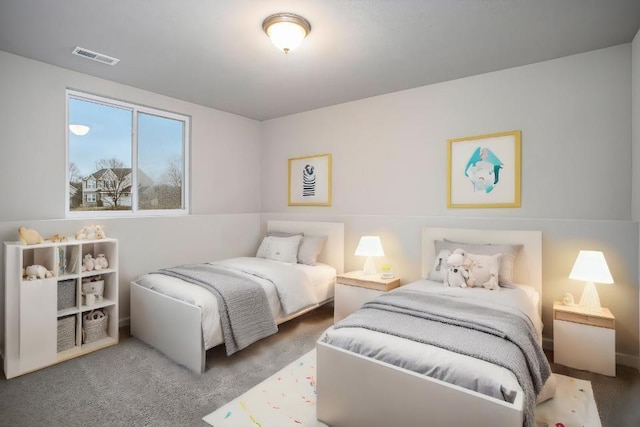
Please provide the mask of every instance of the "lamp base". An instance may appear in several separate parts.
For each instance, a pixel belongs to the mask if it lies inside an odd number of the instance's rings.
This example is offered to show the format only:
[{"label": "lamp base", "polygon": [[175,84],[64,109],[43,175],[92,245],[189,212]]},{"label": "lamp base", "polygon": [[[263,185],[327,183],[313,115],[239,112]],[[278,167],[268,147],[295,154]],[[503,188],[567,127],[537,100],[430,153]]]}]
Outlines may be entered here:
[{"label": "lamp base", "polygon": [[600,303],[599,296],[596,288],[593,282],[587,282],[585,286],[584,290],[579,303],[580,307],[588,311],[593,312],[601,312],[602,310]]},{"label": "lamp base", "polygon": [[375,275],[376,273],[375,264],[373,258],[374,257],[368,256],[366,259],[363,269],[363,274],[366,275]]}]

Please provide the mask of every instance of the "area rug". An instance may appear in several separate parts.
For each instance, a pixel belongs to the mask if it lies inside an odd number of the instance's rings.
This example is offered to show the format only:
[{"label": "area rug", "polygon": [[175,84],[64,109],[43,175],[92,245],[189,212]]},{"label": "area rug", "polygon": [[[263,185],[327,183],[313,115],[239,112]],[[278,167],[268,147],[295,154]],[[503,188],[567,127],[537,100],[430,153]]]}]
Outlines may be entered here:
[{"label": "area rug", "polygon": [[[316,358],[314,349],[242,395],[203,418],[205,422],[215,427],[285,427],[289,426],[328,427],[316,419],[316,396],[315,392]],[[601,425],[590,382],[556,374],[557,386],[556,397],[536,407],[536,423],[538,427],[571,427],[575,426],[594,427],[601,427]]]}]

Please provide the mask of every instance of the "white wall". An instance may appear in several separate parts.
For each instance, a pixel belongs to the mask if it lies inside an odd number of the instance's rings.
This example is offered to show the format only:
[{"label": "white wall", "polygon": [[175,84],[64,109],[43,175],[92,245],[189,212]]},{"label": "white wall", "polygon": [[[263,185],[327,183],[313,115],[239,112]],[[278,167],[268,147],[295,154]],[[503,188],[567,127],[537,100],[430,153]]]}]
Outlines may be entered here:
[{"label": "white wall", "polygon": [[[634,221],[640,221],[640,30],[636,35],[632,43],[632,154],[633,163],[632,180],[632,217]],[[640,269],[640,258],[637,263]],[[638,303],[640,306],[640,299]]]},{"label": "white wall", "polygon": [[[362,260],[352,256],[360,234],[381,233],[388,259],[405,283],[420,276],[419,238],[422,225],[500,228],[541,229],[544,237],[544,306],[545,338],[552,338],[551,304],[569,291],[579,298],[583,285],[567,278],[579,249],[603,249],[617,284],[598,287],[603,304],[611,308],[617,318],[617,351],[635,359],[638,353],[638,226],[631,219],[631,45],[623,45],[588,53],[409,90],[271,120],[262,124],[262,220],[278,217],[306,217],[345,221],[347,269],[360,269]],[[510,209],[446,209],[446,139],[512,130],[522,130],[522,207]],[[331,152],[333,167],[333,202],[331,207],[287,207],[287,158]]]},{"label": "white wall", "polygon": [[[97,223],[105,225],[107,234],[120,240],[120,313],[125,322],[129,315],[129,282],[140,274],[166,265],[252,254],[259,241],[260,227],[260,166],[260,122],[53,66],[0,51],[0,148],[0,170],[2,174],[0,187],[0,241],[18,240],[17,229],[21,225],[37,229],[44,237],[56,233],[71,235],[84,224]],[[65,220],[66,181],[65,172],[65,92],[69,88],[179,113],[191,116],[191,215],[159,218],[144,218]],[[2,292],[0,310],[4,305]]]}]

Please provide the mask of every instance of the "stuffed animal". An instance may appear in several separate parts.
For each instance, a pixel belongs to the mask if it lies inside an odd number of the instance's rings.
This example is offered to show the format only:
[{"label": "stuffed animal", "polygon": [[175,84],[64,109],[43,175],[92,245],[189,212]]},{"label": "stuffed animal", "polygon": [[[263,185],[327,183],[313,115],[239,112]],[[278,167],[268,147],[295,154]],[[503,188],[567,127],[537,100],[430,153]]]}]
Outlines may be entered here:
[{"label": "stuffed animal", "polygon": [[467,259],[471,262],[468,270],[469,274],[467,282],[470,287],[476,286],[491,290],[499,290],[498,280],[499,264],[501,254],[491,255],[481,255],[467,254]]},{"label": "stuffed animal", "polygon": [[103,227],[99,225],[89,225],[87,226],[83,226],[75,235],[76,240],[87,240],[102,239],[106,237]]},{"label": "stuffed animal", "polygon": [[42,243],[45,241],[40,234],[36,231],[32,229],[28,229],[24,227],[19,227],[18,231],[20,240],[24,244],[30,245]]},{"label": "stuffed animal", "polygon": [[464,266],[465,257],[463,251],[457,248],[447,259],[447,263],[448,267],[446,272],[446,276],[444,282],[447,286],[466,288],[467,284],[468,273]]},{"label": "stuffed animal", "polygon": [[97,270],[107,269],[109,264],[104,254],[98,254],[96,258],[94,260],[94,269]]},{"label": "stuffed animal", "polygon": [[83,259],[82,267],[82,271],[93,271],[95,267],[95,262],[91,254],[86,254]]},{"label": "stuffed animal", "polygon": [[26,279],[31,280],[43,279],[53,277],[53,272],[48,270],[42,265],[33,265],[26,267],[25,271]]},{"label": "stuffed animal", "polygon": [[50,236],[45,239],[46,240],[53,242],[65,242],[67,241],[67,237],[59,234],[55,234],[51,236]]}]

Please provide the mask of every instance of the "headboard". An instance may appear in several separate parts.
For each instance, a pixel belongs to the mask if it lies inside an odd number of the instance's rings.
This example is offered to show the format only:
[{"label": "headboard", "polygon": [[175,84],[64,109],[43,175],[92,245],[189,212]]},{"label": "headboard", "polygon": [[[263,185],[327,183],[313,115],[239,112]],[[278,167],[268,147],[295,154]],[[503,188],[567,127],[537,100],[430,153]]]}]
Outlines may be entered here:
[{"label": "headboard", "polygon": [[542,297],[542,231],[504,230],[461,229],[453,228],[434,228],[424,227],[422,233],[422,277],[427,277],[434,264],[435,257],[434,240],[448,239],[459,242],[481,244],[491,243],[498,244],[523,244],[522,248],[518,254],[514,263],[514,282],[533,286]]},{"label": "headboard", "polygon": [[267,223],[267,231],[280,231],[294,233],[301,232],[308,236],[327,236],[327,241],[325,247],[318,258],[319,262],[333,266],[339,274],[344,272],[344,224],[332,222],[314,222],[270,220]]}]

